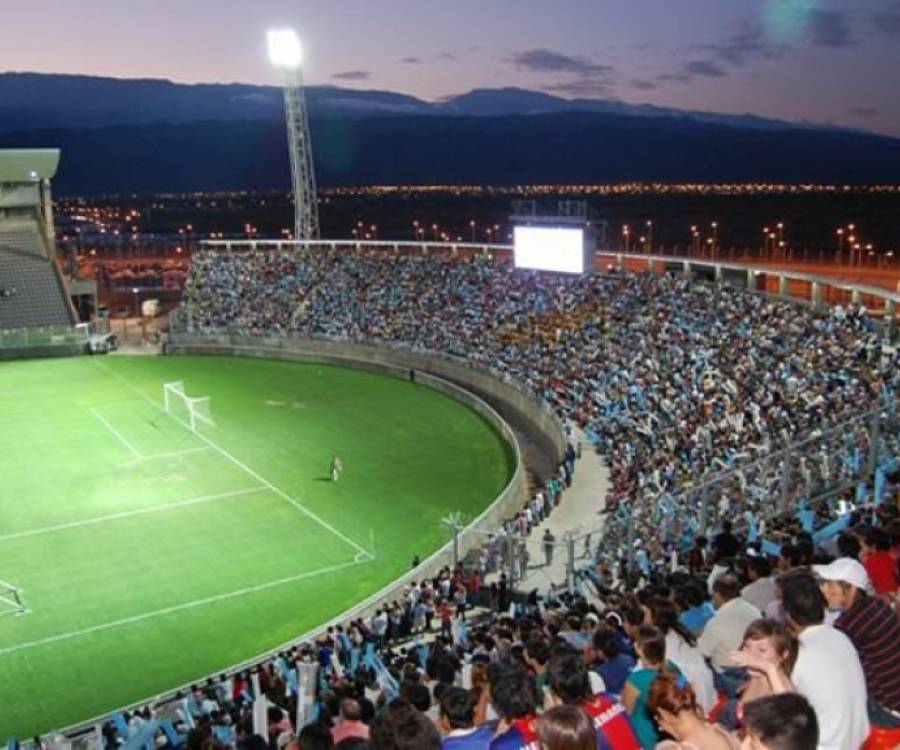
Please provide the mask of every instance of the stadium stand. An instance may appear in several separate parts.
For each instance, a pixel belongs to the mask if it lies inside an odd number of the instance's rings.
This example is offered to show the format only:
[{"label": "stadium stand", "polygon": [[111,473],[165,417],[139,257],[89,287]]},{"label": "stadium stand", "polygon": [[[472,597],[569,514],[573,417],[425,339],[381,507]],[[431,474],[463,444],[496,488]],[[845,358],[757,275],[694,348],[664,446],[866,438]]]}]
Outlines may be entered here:
[{"label": "stadium stand", "polygon": [[[899,628],[896,561],[900,555],[900,437],[893,406],[900,380],[897,352],[856,309],[824,315],[734,289],[697,283],[683,277],[615,273],[576,280],[520,273],[486,259],[353,254],[314,252],[201,253],[196,259],[181,312],[181,325],[195,332],[309,336],[379,343],[464,356],[520,379],[584,431],[608,461],[614,483],[607,522],[638,515],[636,568],[601,552],[574,591],[545,598],[482,585],[480,568],[450,570],[414,585],[369,618],[348,622],[261,665],[257,672],[212,679],[181,698],[170,719],[191,741],[249,746],[255,733],[291,747],[332,747],[331,736],[349,736],[337,747],[551,748],[555,723],[566,718],[553,707],[570,703],[593,719],[596,747],[671,747],[736,748],[738,739],[727,734],[740,714],[758,747],[886,748],[899,746],[900,702],[888,687],[895,657],[872,646]],[[726,475],[734,481],[717,486],[701,530],[711,532],[708,545],[693,525],[701,498],[690,491],[710,474]],[[753,469],[758,461],[810,440],[785,479],[775,462]],[[838,618],[825,612],[830,580],[851,594]],[[880,482],[864,484],[859,466],[876,440]],[[814,677],[823,662],[843,671],[848,692]],[[858,632],[859,612],[870,606],[881,614],[877,634]],[[151,717],[138,713],[125,731],[131,735]],[[527,535],[530,529],[511,520],[506,530]],[[839,521],[840,533],[816,534]],[[468,618],[449,604],[468,604]],[[886,591],[869,587],[879,574]]]},{"label": "stadium stand", "polygon": [[0,151],[0,329],[23,329],[52,326],[71,327],[76,320],[63,279],[56,265],[50,204],[49,181],[55,172],[59,156],[59,151]]},{"label": "stadium stand", "polygon": [[[319,251],[198,253],[174,328],[208,334],[243,333],[364,341],[465,357],[521,381],[582,429],[608,463],[614,490],[596,502],[611,529],[631,528],[606,538],[574,589],[545,596],[484,584],[481,559],[412,584],[370,616],[339,624],[249,670],[208,679],[164,705],[116,714],[95,731],[94,746],[342,748],[552,749],[566,728],[583,733],[584,748],[734,748],[741,745],[734,728],[743,720],[746,747],[884,749],[900,746],[900,702],[897,651],[882,647],[900,637],[898,570],[900,551],[900,441],[895,404],[900,382],[899,353],[858,309],[820,313],[737,289],[670,275],[610,273],[572,279],[517,271],[487,259]],[[576,461],[570,450],[554,486],[544,488],[554,503]],[[509,521],[507,532],[527,537],[531,525]]]}]

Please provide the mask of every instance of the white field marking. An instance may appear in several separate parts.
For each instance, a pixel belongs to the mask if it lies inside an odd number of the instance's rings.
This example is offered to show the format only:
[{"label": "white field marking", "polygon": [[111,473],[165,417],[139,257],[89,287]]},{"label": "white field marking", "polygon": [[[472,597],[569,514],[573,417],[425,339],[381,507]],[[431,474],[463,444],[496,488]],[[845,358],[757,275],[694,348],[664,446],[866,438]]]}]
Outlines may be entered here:
[{"label": "white field marking", "polygon": [[93,415],[138,459],[142,459],[144,457],[137,448],[129,441],[98,412],[93,406],[90,410]]},{"label": "white field marking", "polygon": [[315,576],[332,573],[359,564],[356,560],[326,567],[271,581],[230,592],[183,603],[70,632],[19,644],[0,649],[0,656],[32,648],[83,636],[97,632],[127,625],[165,615],[239,597],[277,587]]},{"label": "white field marking", "polygon": [[[366,559],[374,559],[374,555],[328,523],[283,491],[200,432],[193,432],[196,436],[214,450],[237,466],[293,506],[302,513],[318,523],[351,546]],[[187,426],[157,402],[122,376],[112,370],[98,359],[93,361],[153,406],[174,419],[183,426]]]},{"label": "white field marking", "polygon": [[9,609],[0,612],[0,617],[7,616],[19,617],[30,613],[32,611],[16,602],[0,597],[0,601],[9,605]]},{"label": "white field marking", "polygon": [[130,517],[162,512],[177,508],[181,508],[245,494],[267,490],[265,486],[261,485],[223,493],[208,495],[167,504],[135,509],[118,513],[35,529],[22,531],[0,536],[0,543],[17,539],[40,535],[53,532],[98,524]]},{"label": "white field marking", "polygon": [[161,459],[180,457],[181,456],[210,450],[209,446],[201,446],[199,447],[171,452],[148,455],[123,463],[122,466],[132,466],[140,463],[146,461]]},{"label": "white field marking", "polygon": [[4,587],[8,589],[12,590],[16,592],[21,592],[20,588],[2,580],[0,580],[0,587]]}]

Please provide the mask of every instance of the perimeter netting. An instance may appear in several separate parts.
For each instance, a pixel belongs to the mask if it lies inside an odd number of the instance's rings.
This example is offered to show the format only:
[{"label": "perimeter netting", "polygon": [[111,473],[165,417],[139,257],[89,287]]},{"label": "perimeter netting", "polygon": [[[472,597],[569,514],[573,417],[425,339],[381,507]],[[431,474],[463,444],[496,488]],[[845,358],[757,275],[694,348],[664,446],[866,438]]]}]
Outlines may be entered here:
[{"label": "perimeter netting", "polygon": [[190,430],[196,432],[199,422],[212,426],[215,426],[211,416],[209,397],[191,397],[186,394],[183,382],[178,381],[163,384],[164,410]]}]

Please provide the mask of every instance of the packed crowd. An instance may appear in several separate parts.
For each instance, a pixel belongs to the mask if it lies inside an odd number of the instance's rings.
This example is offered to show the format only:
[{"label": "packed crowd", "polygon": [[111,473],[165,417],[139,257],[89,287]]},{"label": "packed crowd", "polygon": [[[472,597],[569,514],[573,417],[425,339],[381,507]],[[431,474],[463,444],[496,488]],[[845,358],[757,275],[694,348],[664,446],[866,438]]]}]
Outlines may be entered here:
[{"label": "packed crowd", "polygon": [[[414,256],[385,253],[355,254],[324,249],[310,252],[199,253],[186,288],[184,312],[189,328],[202,332],[236,331],[373,341],[462,357],[514,377],[545,399],[564,419],[577,422],[609,462],[612,487],[605,504],[637,527],[632,534],[650,559],[663,559],[673,548],[684,551],[697,535],[727,516],[745,529],[770,515],[778,502],[782,511],[804,508],[805,503],[838,487],[852,488],[869,459],[871,420],[858,416],[893,402],[900,385],[900,350],[884,343],[859,306],[825,315],[722,285],[693,281],[683,275],[609,273],[572,277],[519,270],[485,257]],[[899,455],[895,412],[879,440],[894,443],[877,458],[888,473]],[[786,468],[777,451],[798,443],[806,447],[800,459]],[[699,489],[708,477],[737,469],[702,498]],[[607,544],[606,554],[618,557],[627,534],[621,533],[618,550]],[[835,508],[822,507],[825,522]]]},{"label": "packed crowd", "polygon": [[281,653],[255,671],[198,684],[166,711],[142,710],[108,723],[104,731],[109,749],[135,738],[200,750],[319,750],[574,750],[659,748],[663,750],[787,750],[893,748],[900,742],[900,724],[900,618],[896,588],[900,547],[900,484],[891,483],[889,502],[879,512],[879,526],[857,521],[836,539],[835,555],[817,547],[798,529],[794,548],[771,560],[726,526],[697,558],[674,572],[655,571],[643,587],[635,590],[611,580],[602,565],[586,592],[545,599],[503,589],[498,597],[485,591],[478,568],[441,571],[435,579],[410,583],[396,601],[366,617],[327,630],[318,640]]},{"label": "packed crowd", "polygon": [[[487,259],[321,253],[198,253],[187,290],[183,318],[195,332],[237,331],[374,341],[464,357],[524,382],[568,420],[577,422],[610,463],[612,490],[607,500],[610,527],[635,517],[640,576],[625,575],[613,556],[587,568],[575,591],[544,599],[515,592],[503,576],[487,587],[483,577],[492,565],[489,547],[469,565],[417,583],[374,614],[279,655],[255,672],[197,685],[162,726],[148,709],[106,727],[109,747],[146,730],[191,748],[449,750],[592,750],[602,748],[827,750],[900,747],[900,666],[899,643],[900,478],[897,422],[881,421],[880,488],[860,488],[861,467],[874,441],[870,410],[890,407],[900,384],[900,359],[856,309],[821,316],[792,305],[678,277],[611,273],[575,279],[516,271]],[[555,497],[549,487],[509,525],[523,537]],[[772,453],[799,442],[807,446],[786,475]],[[846,519],[842,532],[820,541],[811,529],[840,515]],[[832,503],[812,512],[807,502],[844,486]],[[727,479],[697,494],[709,476],[728,469]],[[761,524],[780,544],[766,547]]]}]

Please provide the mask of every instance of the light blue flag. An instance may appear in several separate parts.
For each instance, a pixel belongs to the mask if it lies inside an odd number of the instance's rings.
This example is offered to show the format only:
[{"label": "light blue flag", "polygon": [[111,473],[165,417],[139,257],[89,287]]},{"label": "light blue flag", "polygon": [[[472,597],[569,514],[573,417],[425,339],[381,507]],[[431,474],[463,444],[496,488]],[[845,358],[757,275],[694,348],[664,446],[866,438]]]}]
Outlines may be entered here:
[{"label": "light blue flag", "polygon": [[373,670],[375,674],[377,682],[385,692],[388,700],[392,700],[399,695],[399,686],[396,680],[390,673],[379,656],[371,654],[365,664],[366,667]]},{"label": "light blue flag", "polygon": [[14,736],[9,739],[7,746],[7,750],[19,750],[19,743],[16,737]]},{"label": "light blue flag", "polygon": [[874,488],[874,501],[876,505],[882,505],[885,499],[886,479],[886,475],[883,468],[878,468],[875,473]]},{"label": "light blue flag", "polygon": [[350,651],[350,663],[351,673],[355,674],[359,666],[361,655],[361,649],[353,647]]},{"label": "light blue flag", "polygon": [[[118,712],[111,716],[117,732],[122,739],[125,740],[129,737],[130,729],[122,713]],[[196,700],[194,702],[196,705]]]},{"label": "light blue flag", "polygon": [[178,748],[185,744],[186,740],[186,736],[178,732],[170,719],[166,719],[159,723],[159,726],[165,734],[170,744],[174,748]]},{"label": "light blue flag", "polygon": [[865,482],[860,482],[856,488],[856,504],[864,504],[865,502],[867,490],[867,486]]},{"label": "light blue flag", "polygon": [[809,533],[812,533],[814,529],[814,512],[808,509],[798,510],[798,517],[801,522],[803,530]]},{"label": "light blue flag", "polygon": [[832,522],[823,528],[813,534],[813,542],[817,545],[826,542],[839,534],[850,525],[851,515],[848,513]]},{"label": "light blue flag", "polygon": [[223,744],[228,745],[234,745],[236,737],[234,725],[213,725],[213,734],[216,739]]},{"label": "light blue flag", "polygon": [[458,637],[459,645],[464,649],[468,648],[468,623],[464,620],[460,620],[458,624]]},{"label": "light blue flag", "polygon": [[754,516],[750,515],[747,520],[748,520],[748,541],[751,542],[755,541],[759,536],[758,525]]},{"label": "light blue flag", "polygon": [[300,689],[298,675],[296,669],[289,669],[286,675],[286,679],[288,683],[289,688],[292,695],[299,695]]},{"label": "light blue flag", "polygon": [[159,728],[159,723],[155,721],[145,723],[138,732],[125,743],[122,750],[153,750],[154,746],[154,738]]},{"label": "light blue flag", "polygon": [[761,543],[761,550],[766,556],[777,557],[781,555],[781,546],[764,538]]}]

